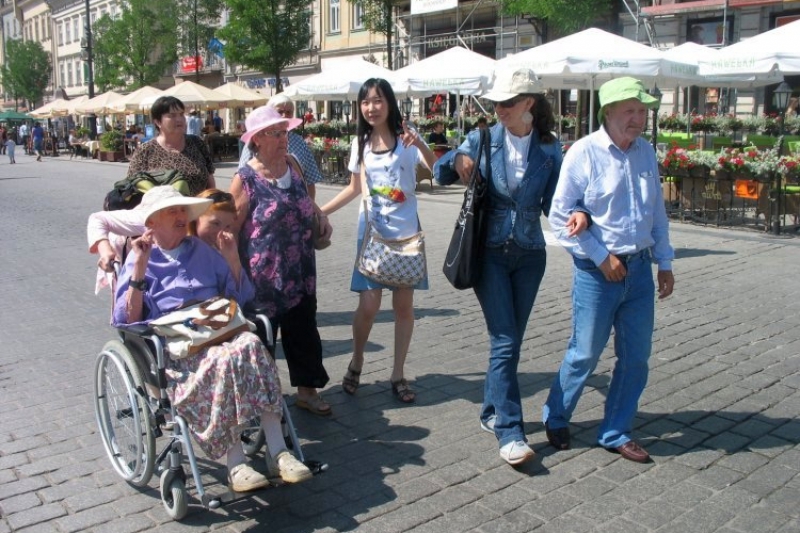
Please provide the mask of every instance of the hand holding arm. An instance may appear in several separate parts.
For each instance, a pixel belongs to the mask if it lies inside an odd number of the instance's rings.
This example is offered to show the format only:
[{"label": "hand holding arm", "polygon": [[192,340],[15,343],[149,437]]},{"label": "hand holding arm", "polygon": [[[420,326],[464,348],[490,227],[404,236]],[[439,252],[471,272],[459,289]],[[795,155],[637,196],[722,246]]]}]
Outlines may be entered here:
[{"label": "hand holding arm", "polygon": [[564,228],[569,230],[567,237],[573,237],[578,235],[588,228],[589,222],[588,216],[585,212],[579,211],[574,211],[570,216]]}]

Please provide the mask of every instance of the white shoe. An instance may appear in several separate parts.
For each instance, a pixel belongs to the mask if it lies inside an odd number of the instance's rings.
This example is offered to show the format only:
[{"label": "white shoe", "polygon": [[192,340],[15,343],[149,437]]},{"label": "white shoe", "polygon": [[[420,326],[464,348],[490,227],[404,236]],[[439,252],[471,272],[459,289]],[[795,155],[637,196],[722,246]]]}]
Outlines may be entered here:
[{"label": "white shoe", "polygon": [[494,428],[496,421],[497,415],[492,415],[486,420],[480,420],[480,426],[482,430],[493,435],[495,434]]},{"label": "white shoe", "polygon": [[268,453],[266,462],[270,478],[279,478],[286,483],[297,483],[309,480],[313,477],[313,474],[307,466],[301,462],[288,450],[284,450],[277,453],[274,459]]},{"label": "white shoe", "polygon": [[246,464],[240,464],[231,469],[229,476],[230,489],[234,492],[247,492],[259,489],[269,485],[268,479],[262,474],[256,471],[250,466]]},{"label": "white shoe", "polygon": [[500,455],[509,465],[519,465],[533,458],[535,454],[533,450],[523,441],[519,440],[507,444],[500,448]]}]

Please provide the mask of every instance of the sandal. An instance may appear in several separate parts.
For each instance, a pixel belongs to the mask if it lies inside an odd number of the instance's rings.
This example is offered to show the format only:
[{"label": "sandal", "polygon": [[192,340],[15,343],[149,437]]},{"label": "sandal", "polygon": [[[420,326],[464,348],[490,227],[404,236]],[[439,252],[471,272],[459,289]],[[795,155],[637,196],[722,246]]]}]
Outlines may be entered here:
[{"label": "sandal", "polygon": [[306,410],[318,416],[329,416],[332,412],[331,406],[324,401],[320,395],[316,395],[307,399],[297,399],[295,404],[298,408]]},{"label": "sandal", "polygon": [[344,392],[350,395],[354,395],[359,387],[361,371],[357,371],[352,368],[352,359],[342,380],[342,388]]},{"label": "sandal", "polygon": [[408,404],[415,402],[416,394],[410,387],[406,379],[403,378],[398,381],[390,381],[392,387],[392,391],[395,396],[400,402]]}]

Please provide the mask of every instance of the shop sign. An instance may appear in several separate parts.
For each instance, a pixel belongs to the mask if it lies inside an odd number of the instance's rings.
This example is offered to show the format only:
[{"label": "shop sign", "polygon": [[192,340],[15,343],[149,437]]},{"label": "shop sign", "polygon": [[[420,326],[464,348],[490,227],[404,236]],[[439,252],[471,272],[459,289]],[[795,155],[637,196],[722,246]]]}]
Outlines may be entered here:
[{"label": "shop sign", "polygon": [[459,40],[455,33],[432,36],[428,36],[425,42],[426,46],[430,49],[448,49],[465,43],[471,47],[493,42],[493,33],[482,31],[476,31],[462,33]]},{"label": "shop sign", "polygon": [[203,66],[203,61],[201,56],[185,56],[180,59],[181,72],[193,72],[196,70],[202,70]]},{"label": "shop sign", "polygon": [[411,15],[416,15],[441,11],[458,8],[458,0],[411,0]]}]

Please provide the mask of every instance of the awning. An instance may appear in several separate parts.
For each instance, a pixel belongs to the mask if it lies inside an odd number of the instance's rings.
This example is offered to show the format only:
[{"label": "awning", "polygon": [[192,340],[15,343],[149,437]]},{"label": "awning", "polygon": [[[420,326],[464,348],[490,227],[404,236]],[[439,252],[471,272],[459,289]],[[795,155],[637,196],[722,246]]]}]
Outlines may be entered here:
[{"label": "awning", "polygon": [[664,4],[646,7],[642,8],[641,12],[643,16],[651,17],[690,13],[724,9],[725,4],[725,0],[696,0],[687,2]]}]

